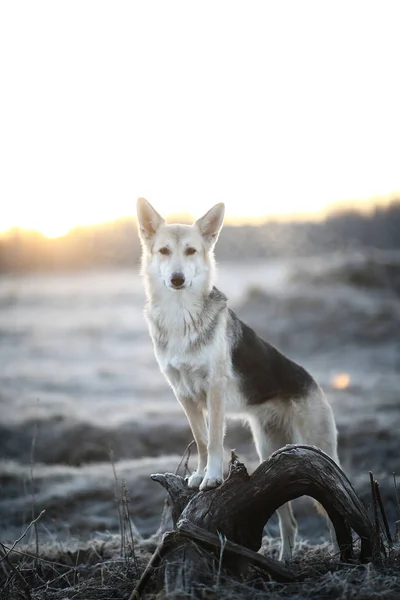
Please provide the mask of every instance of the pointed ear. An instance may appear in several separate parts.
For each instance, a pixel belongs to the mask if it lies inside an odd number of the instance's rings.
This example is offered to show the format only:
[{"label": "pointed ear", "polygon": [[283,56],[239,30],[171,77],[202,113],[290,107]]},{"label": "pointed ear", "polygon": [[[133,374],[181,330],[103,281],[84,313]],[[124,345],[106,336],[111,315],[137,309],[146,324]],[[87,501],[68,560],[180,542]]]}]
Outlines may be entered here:
[{"label": "pointed ear", "polygon": [[154,235],[160,226],[166,222],[157,211],[152,206],[145,198],[139,198],[137,202],[137,217],[140,237],[146,241],[150,240]]},{"label": "pointed ear", "polygon": [[225,207],[223,203],[218,203],[213,207],[202,217],[195,222],[195,225],[199,228],[200,232],[205,239],[209,244],[215,244],[218,238],[223,222],[225,210]]}]

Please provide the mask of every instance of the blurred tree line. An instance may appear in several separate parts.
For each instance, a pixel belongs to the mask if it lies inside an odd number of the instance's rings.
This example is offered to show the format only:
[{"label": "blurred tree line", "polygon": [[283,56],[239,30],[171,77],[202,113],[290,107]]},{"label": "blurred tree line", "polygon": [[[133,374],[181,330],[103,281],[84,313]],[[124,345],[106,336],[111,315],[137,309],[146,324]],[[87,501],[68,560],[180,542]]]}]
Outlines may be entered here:
[{"label": "blurred tree line", "polygon": [[[363,214],[351,209],[330,214],[323,222],[279,222],[271,221],[255,226],[224,226],[216,250],[217,260],[235,260],[285,256],[304,256],[338,250],[366,248],[389,249],[400,248],[400,199],[384,207],[376,207],[370,214]],[[80,227],[59,238],[49,239],[39,233],[14,229],[0,237],[0,272],[57,271],[93,268],[126,267],[137,264],[140,257],[140,248],[135,221],[131,219],[122,219],[111,223],[90,227]]]}]

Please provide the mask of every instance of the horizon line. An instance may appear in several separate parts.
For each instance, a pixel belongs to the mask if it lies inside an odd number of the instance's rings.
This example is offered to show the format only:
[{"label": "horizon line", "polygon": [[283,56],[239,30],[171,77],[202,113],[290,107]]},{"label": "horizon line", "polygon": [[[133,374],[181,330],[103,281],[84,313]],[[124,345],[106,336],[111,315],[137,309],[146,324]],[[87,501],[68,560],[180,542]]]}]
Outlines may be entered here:
[{"label": "horizon line", "polygon": [[[230,215],[229,211],[225,216],[224,225],[237,227],[246,226],[259,226],[267,223],[320,222],[336,214],[339,215],[344,212],[354,212],[365,215],[370,214],[377,208],[387,207],[393,204],[400,203],[400,192],[374,197],[368,200],[352,200],[336,202],[314,211],[299,211],[287,213],[266,213],[259,215]],[[0,238],[6,237],[14,232],[19,232],[23,234],[37,234],[49,240],[63,238],[78,230],[98,228],[122,221],[138,222],[135,214],[124,214],[111,219],[74,225],[64,232],[56,235],[49,235],[40,230],[40,228],[14,225],[0,231]],[[168,224],[179,223],[185,224],[192,223],[198,218],[189,212],[172,212],[164,216]]]}]

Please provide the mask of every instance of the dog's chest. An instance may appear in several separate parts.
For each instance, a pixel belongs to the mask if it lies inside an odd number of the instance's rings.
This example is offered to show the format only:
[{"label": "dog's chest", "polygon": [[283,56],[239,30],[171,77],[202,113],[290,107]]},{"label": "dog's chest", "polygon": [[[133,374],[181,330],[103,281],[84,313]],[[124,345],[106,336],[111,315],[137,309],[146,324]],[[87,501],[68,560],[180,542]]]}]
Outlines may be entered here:
[{"label": "dog's chest", "polygon": [[201,394],[206,394],[209,384],[212,367],[216,362],[220,351],[215,339],[211,338],[206,342],[205,337],[199,329],[192,324],[181,320],[176,320],[173,327],[160,327],[158,322],[149,318],[149,325],[150,334],[152,338],[156,357],[160,367],[177,392],[195,397]]},{"label": "dog's chest", "polygon": [[212,348],[206,348],[198,347],[183,336],[170,335],[166,345],[159,347],[155,346],[156,354],[157,359],[162,370],[174,386],[192,395],[201,393],[206,391],[210,378],[210,366],[212,363]]},{"label": "dog's chest", "polygon": [[192,370],[200,366],[201,359],[199,349],[194,348],[188,337],[171,332],[165,342],[166,343],[158,343],[155,340],[155,349],[157,357],[163,369],[170,366],[180,371],[185,369],[185,367],[189,368]]}]

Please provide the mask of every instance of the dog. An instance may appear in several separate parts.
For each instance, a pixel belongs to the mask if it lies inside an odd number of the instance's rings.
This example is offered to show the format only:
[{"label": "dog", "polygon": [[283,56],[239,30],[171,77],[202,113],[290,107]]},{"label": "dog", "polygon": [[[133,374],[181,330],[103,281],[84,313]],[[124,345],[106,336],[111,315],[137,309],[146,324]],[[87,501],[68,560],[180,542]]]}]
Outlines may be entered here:
[{"label": "dog", "polygon": [[[276,450],[287,444],[298,443],[316,445],[339,464],[337,453],[337,433],[332,410],[321,389],[308,372],[261,338],[227,306],[227,297],[214,286],[216,268],[214,248],[223,224],[225,205],[218,203],[191,225],[168,224],[146,199],[140,198],[137,203],[137,220],[142,249],[142,269],[147,299],[145,313],[158,364],[186,415],[197,446],[198,464],[188,481],[188,487],[204,490],[221,485],[223,478],[223,445],[226,413],[242,417],[250,426],[260,462],[264,461]],[[288,502],[277,510],[282,541],[280,560],[291,558],[298,527]]]}]

